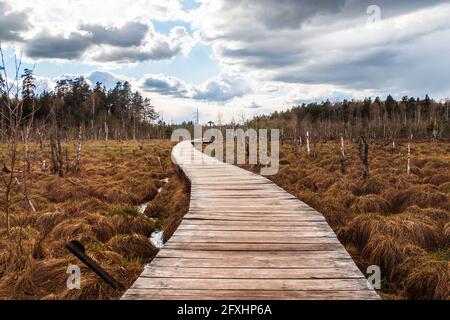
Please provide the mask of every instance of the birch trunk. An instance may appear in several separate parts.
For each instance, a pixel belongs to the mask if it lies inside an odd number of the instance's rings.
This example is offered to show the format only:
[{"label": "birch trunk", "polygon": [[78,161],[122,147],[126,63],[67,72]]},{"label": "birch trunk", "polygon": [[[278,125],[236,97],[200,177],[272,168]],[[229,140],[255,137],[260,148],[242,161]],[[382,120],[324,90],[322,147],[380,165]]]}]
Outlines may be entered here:
[{"label": "birch trunk", "polygon": [[341,153],[341,172],[344,173],[346,172],[346,162],[345,147],[344,138],[341,134],[341,147],[340,151]]},{"label": "birch trunk", "polygon": [[307,142],[306,140],[307,146],[307,151],[309,157],[311,153],[310,140],[310,135],[308,130],[307,135]]},{"label": "birch trunk", "polygon": [[107,143],[109,136],[109,130],[107,122],[105,120],[104,124],[105,130],[105,140]]},{"label": "birch trunk", "polygon": [[80,125],[79,129],[77,147],[76,165],[76,171],[80,171],[81,165],[81,160],[82,142],[82,129]]},{"label": "birch trunk", "polygon": [[410,175],[411,167],[411,143],[408,143],[408,150],[407,167],[407,175]]}]

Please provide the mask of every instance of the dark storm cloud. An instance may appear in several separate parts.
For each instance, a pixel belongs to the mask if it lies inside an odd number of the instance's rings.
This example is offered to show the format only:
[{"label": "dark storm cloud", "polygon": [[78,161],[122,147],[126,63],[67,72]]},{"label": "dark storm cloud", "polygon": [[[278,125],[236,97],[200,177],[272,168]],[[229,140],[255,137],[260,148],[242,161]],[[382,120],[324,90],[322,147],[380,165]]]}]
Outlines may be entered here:
[{"label": "dark storm cloud", "polygon": [[[446,52],[450,38],[449,1],[389,0],[367,1],[357,0],[335,1],[323,1],[287,0],[277,1],[223,0],[223,7],[219,10],[212,6],[200,14],[209,17],[206,22],[194,23],[205,40],[214,43],[214,54],[224,65],[243,72],[254,72],[262,80],[270,80],[289,83],[341,86],[347,89],[360,90],[410,92],[448,92],[449,74],[443,66],[448,65],[447,58],[441,52]],[[367,13],[369,5],[377,5],[380,9],[381,19],[378,24],[379,29],[372,29],[367,23],[371,14]],[[433,70],[434,75],[424,83],[423,78],[427,70]],[[442,79],[446,80],[447,90],[442,84]]]},{"label": "dark storm cloud", "polygon": [[91,39],[88,37],[75,32],[66,37],[49,35],[44,33],[39,34],[27,42],[25,47],[25,51],[28,57],[35,58],[73,59],[80,58],[83,54],[92,44]]},{"label": "dark storm cloud", "polygon": [[241,6],[249,8],[249,10],[254,16],[256,18],[263,22],[266,26],[273,29],[284,28],[297,28],[306,20],[318,14],[332,14],[340,11],[345,3],[345,0],[323,0],[319,1],[297,0],[280,0],[276,1],[268,0],[258,0],[260,1],[246,0],[244,1],[238,0],[227,2],[229,5],[233,5],[233,2],[238,2]]},{"label": "dark storm cloud", "polygon": [[115,48],[106,52],[102,52],[95,56],[94,60],[101,61],[109,62],[128,63],[132,63],[143,62],[151,60],[155,61],[160,60],[165,60],[170,59],[176,56],[181,53],[182,48],[178,46],[171,48],[169,43],[164,41],[159,42],[151,48],[147,49],[142,49],[134,47],[128,48],[117,49]]},{"label": "dark storm cloud", "polygon": [[121,61],[125,55],[134,55],[134,61],[144,61],[152,58],[147,54],[139,51],[136,47],[140,45],[148,32],[150,26],[137,22],[129,22],[120,28],[112,27],[106,27],[98,25],[83,25],[79,28],[88,34],[83,34],[76,32],[71,33],[68,37],[60,36],[53,36],[48,34],[42,33],[29,40],[26,44],[26,53],[29,57],[36,58],[54,58],[70,60],[80,58],[91,46],[104,44],[123,48],[120,50],[112,50],[110,56],[100,56],[106,61]]},{"label": "dark storm cloud", "polygon": [[0,1],[0,41],[21,41],[22,39],[20,33],[28,30],[30,26],[28,21],[28,17],[26,13],[22,12],[10,11],[11,9],[10,5],[3,1]]},{"label": "dark storm cloud", "polygon": [[90,24],[81,25],[80,30],[89,32],[92,36],[92,42],[95,44],[106,44],[118,47],[126,47],[137,46],[141,45],[146,35],[149,30],[149,26],[145,24],[138,22],[129,22],[120,28],[116,27],[108,27],[100,25]]}]

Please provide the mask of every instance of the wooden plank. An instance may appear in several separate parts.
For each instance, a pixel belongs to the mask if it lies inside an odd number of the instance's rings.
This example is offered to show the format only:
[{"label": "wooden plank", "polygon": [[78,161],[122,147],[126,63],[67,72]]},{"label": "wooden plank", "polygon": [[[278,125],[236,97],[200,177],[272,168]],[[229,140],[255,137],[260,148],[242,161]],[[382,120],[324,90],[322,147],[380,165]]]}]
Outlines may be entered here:
[{"label": "wooden plank", "polygon": [[255,231],[244,230],[224,231],[208,231],[186,230],[177,230],[177,236],[182,237],[184,236],[189,237],[193,236],[210,237],[246,237],[250,239],[259,238],[263,240],[267,238],[275,238],[279,239],[292,238],[317,237],[330,237],[334,238],[335,234],[331,231],[314,231],[305,230],[301,233],[294,231],[277,232]]},{"label": "wooden plank", "polygon": [[347,259],[351,257],[344,251],[299,251],[267,251],[263,252],[257,251],[235,251],[191,250],[169,249],[165,249],[160,252],[158,256],[160,258],[182,258],[205,259],[219,259],[223,258],[228,259],[276,259],[281,258],[302,259]]},{"label": "wooden plank", "polygon": [[290,225],[281,226],[265,225],[267,226],[255,225],[219,225],[221,224],[209,225],[205,224],[203,225],[199,225],[181,224],[177,230],[190,231],[214,231],[218,232],[225,231],[247,231],[256,232],[254,231],[263,232],[276,232],[280,233],[287,232],[294,232],[298,233],[305,232],[330,232],[331,229],[329,227],[321,225],[315,226],[316,225],[306,226],[288,226]]},{"label": "wooden plank", "polygon": [[321,291],[314,290],[302,291],[278,291],[268,290],[264,291],[256,290],[185,290],[163,289],[131,289],[125,294],[124,299],[133,300],[140,300],[144,299],[155,300],[242,300],[330,300],[379,300],[378,296],[373,290]]},{"label": "wooden plank", "polygon": [[234,268],[195,268],[173,267],[157,268],[159,267],[147,266],[141,277],[172,278],[181,278],[202,279],[206,278],[215,279],[326,279],[343,278],[350,279],[355,278],[360,279],[364,279],[363,275],[357,270],[352,269],[348,267],[342,268],[313,268],[291,269],[276,268],[268,269]]},{"label": "wooden plank", "polygon": [[318,268],[333,268],[353,266],[354,264],[351,258],[345,259],[330,259],[326,258],[322,259],[319,258],[301,259],[277,258],[276,260],[272,259],[259,259],[255,258],[251,259],[201,259],[179,258],[162,258],[156,257],[150,265],[157,267],[183,267],[196,268],[200,267],[207,268],[253,268],[257,269],[262,268],[309,268],[313,267]]},{"label": "wooden plank", "polygon": [[[321,214],[265,178],[208,157],[195,150],[190,142],[182,142],[175,147],[172,155],[191,182],[191,200],[189,212],[174,235],[151,263],[147,266],[139,279],[126,293],[123,298],[132,300],[149,299],[162,300],[166,299],[201,300],[241,300],[263,299],[267,300],[310,299],[380,299],[375,291],[368,288],[366,280]],[[186,161],[193,159],[194,163]]]},{"label": "wooden plank", "polygon": [[171,238],[164,248],[168,249],[197,250],[205,250],[228,251],[232,250],[237,251],[275,251],[273,250],[282,251],[326,251],[343,250],[342,244],[338,243],[325,244],[317,243],[286,244],[284,243],[261,243],[257,244],[249,243],[221,243],[219,242],[215,243],[207,242],[203,243],[199,242],[198,243],[186,242],[177,242]]},{"label": "wooden plank", "polygon": [[324,291],[347,290],[365,290],[369,288],[365,279],[214,279],[206,278],[201,280],[197,279],[169,278],[152,278],[140,277],[132,287],[136,289],[161,289],[176,288],[182,290],[273,290],[319,290]]},{"label": "wooden plank", "polygon": [[273,236],[269,235],[265,235],[263,239],[259,236],[251,236],[246,234],[241,236],[197,236],[181,236],[175,233],[172,238],[174,240],[178,242],[213,242],[211,243],[219,242],[242,243],[288,243],[292,244],[303,243],[323,243],[330,244],[334,243],[338,240],[333,237],[320,237],[304,236],[300,235],[296,237],[285,237],[278,235]]},{"label": "wooden plank", "polygon": [[191,213],[185,216],[185,220],[214,220],[237,221],[242,221],[279,222],[283,218],[289,218],[289,221],[296,223],[306,222],[310,221],[315,222],[313,221],[322,222],[326,220],[323,217],[315,216],[299,216],[295,217],[282,215],[276,216],[261,216],[246,214],[237,215],[229,214],[210,214],[212,215]]},{"label": "wooden plank", "polygon": [[246,227],[262,227],[260,228],[269,227],[324,227],[329,228],[329,225],[324,221],[303,221],[294,223],[290,221],[251,221],[251,222],[231,220],[229,221],[205,220],[188,219],[184,219],[180,226],[195,226],[199,227],[204,226],[226,226],[237,227],[241,226]]}]

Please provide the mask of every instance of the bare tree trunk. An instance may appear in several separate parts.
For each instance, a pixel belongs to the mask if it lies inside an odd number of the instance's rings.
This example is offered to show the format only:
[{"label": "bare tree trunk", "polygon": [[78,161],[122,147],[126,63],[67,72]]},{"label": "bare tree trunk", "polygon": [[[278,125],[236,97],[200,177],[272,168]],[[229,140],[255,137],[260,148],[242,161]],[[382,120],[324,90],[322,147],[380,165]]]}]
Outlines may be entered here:
[{"label": "bare tree trunk", "polygon": [[363,175],[362,175],[364,179],[367,179],[369,175],[369,146],[365,137],[362,135],[360,138],[359,148],[360,156],[363,166]]},{"label": "bare tree trunk", "polygon": [[76,164],[76,171],[79,172],[81,168],[81,160],[82,142],[82,129],[80,125],[79,128],[78,138],[77,147]]},{"label": "bare tree trunk", "polygon": [[306,138],[307,142],[306,140],[307,146],[307,153],[309,157],[311,153],[310,140],[310,134],[308,130],[307,132],[307,136]]},{"label": "bare tree trunk", "polygon": [[92,114],[91,125],[92,133],[94,141],[95,140],[97,140],[95,125],[95,121],[96,103],[96,94],[94,91],[91,95]]},{"label": "bare tree trunk", "polygon": [[104,124],[105,128],[105,141],[108,142],[109,136],[109,130],[107,122],[105,120]]},{"label": "bare tree trunk", "polygon": [[38,130],[39,144],[41,151],[43,148],[43,134],[41,130]]},{"label": "bare tree trunk", "polygon": [[449,108],[450,102],[447,101],[446,104],[446,119],[444,120],[448,121],[449,119]]},{"label": "bare tree trunk", "polygon": [[53,168],[53,172],[61,177],[65,176],[64,175],[64,171],[63,169],[64,165],[64,161],[62,152],[60,135],[57,133],[52,135],[50,139],[51,139],[50,143],[51,147],[52,162]]},{"label": "bare tree trunk", "polygon": [[25,157],[26,167],[26,171],[28,174],[31,170],[31,162],[29,158],[29,136],[30,128],[28,125],[25,129],[25,138],[24,136],[25,144]]},{"label": "bare tree trunk", "polygon": [[136,138],[136,117],[137,116],[133,115],[133,139],[135,142]]},{"label": "bare tree trunk", "polygon": [[346,172],[346,162],[345,147],[344,138],[341,134],[341,146],[340,150],[341,156],[341,171],[344,175]]},{"label": "bare tree trunk", "polygon": [[69,158],[69,155],[67,147],[65,150],[66,169],[66,173],[69,173],[71,169]]},{"label": "bare tree trunk", "polygon": [[[6,135],[10,160],[9,164],[10,168],[8,169],[5,162],[3,170],[6,174],[5,178],[2,177],[2,181],[5,188],[4,194],[5,200],[4,205],[4,209],[6,221],[6,230],[8,239],[10,238],[11,222],[13,184],[15,180],[18,152],[19,131],[23,121],[23,108],[22,101],[18,99],[20,92],[20,83],[19,85],[20,75],[21,61],[14,57],[15,67],[15,75],[10,83],[8,79],[8,75],[3,51],[0,44],[0,73],[2,80],[0,90],[3,94],[4,116],[2,119],[8,121],[7,126]],[[10,99],[14,95],[16,99]]]},{"label": "bare tree trunk", "polygon": [[408,150],[407,167],[407,175],[410,175],[411,167],[411,143],[408,143]]},{"label": "bare tree trunk", "polygon": [[25,182],[23,185],[16,176],[15,178],[15,182],[16,182],[18,186],[22,188],[22,191],[29,206],[32,211],[33,212],[37,212],[34,205],[33,204],[30,198],[28,193],[28,189]]},{"label": "bare tree trunk", "polygon": [[95,128],[94,121],[95,120],[91,120],[91,123],[92,137],[95,142],[97,139],[97,132]]}]

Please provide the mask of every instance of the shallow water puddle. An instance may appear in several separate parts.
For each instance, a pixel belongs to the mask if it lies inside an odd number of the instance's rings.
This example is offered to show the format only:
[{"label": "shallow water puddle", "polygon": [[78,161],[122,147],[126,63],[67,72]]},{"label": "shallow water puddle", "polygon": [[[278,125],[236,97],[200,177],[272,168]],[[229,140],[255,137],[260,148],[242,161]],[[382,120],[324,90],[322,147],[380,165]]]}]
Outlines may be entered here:
[{"label": "shallow water puddle", "polygon": [[[138,212],[141,214],[145,214],[145,212],[150,203],[151,202],[147,202],[142,204],[138,206]],[[170,179],[168,177],[164,179],[161,179],[160,181],[165,183],[165,184],[169,183]],[[162,192],[164,188],[162,187],[157,190],[158,194]]]},{"label": "shallow water puddle", "polygon": [[164,232],[162,231],[157,231],[153,233],[152,234],[150,240],[151,242],[156,248],[161,249],[164,247],[164,243],[163,236]]},{"label": "shallow water puddle", "polygon": [[141,204],[138,209],[138,212],[141,214],[145,214],[145,212],[147,208],[150,203],[151,202],[148,202]]}]

